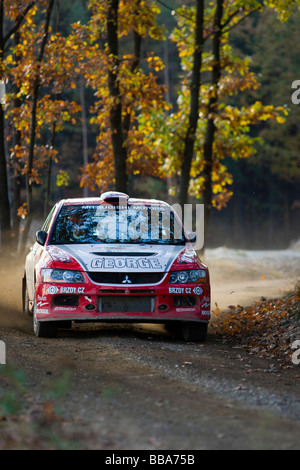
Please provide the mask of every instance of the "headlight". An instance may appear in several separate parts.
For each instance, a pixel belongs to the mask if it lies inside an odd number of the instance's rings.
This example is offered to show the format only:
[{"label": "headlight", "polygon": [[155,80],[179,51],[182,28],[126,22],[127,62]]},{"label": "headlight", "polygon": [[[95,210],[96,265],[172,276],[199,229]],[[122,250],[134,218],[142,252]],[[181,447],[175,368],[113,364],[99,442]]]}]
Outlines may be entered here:
[{"label": "headlight", "polygon": [[187,271],[181,271],[173,272],[170,274],[169,283],[173,284],[177,283],[182,284],[190,282],[192,283],[196,282],[200,282],[205,283],[206,281],[206,271],[204,270],[191,270]]},{"label": "headlight", "polygon": [[65,270],[55,269],[42,269],[41,272],[41,281],[42,283],[51,282],[58,282],[79,283],[85,283],[83,275],[80,271]]}]

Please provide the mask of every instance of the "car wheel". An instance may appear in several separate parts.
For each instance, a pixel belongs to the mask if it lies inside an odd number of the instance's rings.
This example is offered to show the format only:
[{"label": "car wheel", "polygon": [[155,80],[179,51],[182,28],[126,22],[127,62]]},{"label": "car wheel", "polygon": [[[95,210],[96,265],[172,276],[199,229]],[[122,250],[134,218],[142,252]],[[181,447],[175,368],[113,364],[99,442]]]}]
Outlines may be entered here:
[{"label": "car wheel", "polygon": [[165,328],[168,332],[176,334],[180,334],[181,330],[180,322],[172,321],[169,322],[165,324]]},{"label": "car wheel", "polygon": [[186,322],[188,323],[183,323],[181,332],[182,332],[183,339],[186,341],[197,342],[205,342],[207,334],[208,324],[206,323],[190,322]]},{"label": "car wheel", "polygon": [[38,337],[42,337],[51,338],[56,337],[57,331],[57,327],[55,322],[42,322],[37,319],[36,314],[37,307],[36,306],[36,300],[34,300],[33,317],[33,326],[34,334]]},{"label": "car wheel", "polygon": [[23,314],[26,316],[32,316],[32,312],[30,310],[29,297],[27,288],[26,284],[26,280],[24,277],[23,282],[22,290],[23,308]]}]

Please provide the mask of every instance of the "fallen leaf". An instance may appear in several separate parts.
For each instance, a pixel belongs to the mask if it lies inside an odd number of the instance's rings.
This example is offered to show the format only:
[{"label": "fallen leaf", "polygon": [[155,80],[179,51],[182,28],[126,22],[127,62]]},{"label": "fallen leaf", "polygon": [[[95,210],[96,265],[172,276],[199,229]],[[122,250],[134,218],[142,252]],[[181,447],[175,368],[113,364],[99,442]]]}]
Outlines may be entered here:
[{"label": "fallen leaf", "polygon": [[58,421],[59,419],[58,415],[57,415],[53,406],[51,402],[49,401],[47,401],[43,403],[43,409],[45,417],[47,421]]}]

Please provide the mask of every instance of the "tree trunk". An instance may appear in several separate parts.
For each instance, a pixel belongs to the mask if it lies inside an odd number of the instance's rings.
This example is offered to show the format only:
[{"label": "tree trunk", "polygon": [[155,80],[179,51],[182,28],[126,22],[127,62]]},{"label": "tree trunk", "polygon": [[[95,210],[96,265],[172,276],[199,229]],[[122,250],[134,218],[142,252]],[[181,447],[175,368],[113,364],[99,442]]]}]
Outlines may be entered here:
[{"label": "tree trunk", "polygon": [[22,235],[21,252],[22,254],[25,250],[26,244],[28,236],[31,226],[33,215],[33,192],[32,188],[33,184],[33,179],[32,175],[33,165],[34,150],[36,134],[36,117],[37,105],[39,86],[39,80],[38,77],[35,81],[33,90],[31,114],[30,133],[29,153],[28,158],[28,166],[26,178],[26,185],[27,207],[27,216],[24,228]]},{"label": "tree trunk", "polygon": [[[46,182],[45,204],[44,202],[44,219],[46,218],[48,214],[50,209],[51,187],[52,165],[52,157],[51,152],[48,159],[47,167]],[[56,124],[55,121],[52,125],[51,132],[50,148],[51,150],[54,146],[55,137],[56,133]]]},{"label": "tree trunk", "polygon": [[[18,160],[15,154],[13,160],[13,164],[15,167],[12,172],[12,249],[17,251],[18,247],[20,226],[20,218],[17,212],[21,204],[21,188],[22,180],[21,175],[17,168],[18,164]],[[14,103],[14,108],[18,110],[21,106],[21,100],[17,97],[19,89],[14,83],[13,87],[13,91],[15,96]],[[18,129],[14,129],[14,146],[21,147],[21,133]],[[17,31],[14,36],[14,47],[18,46],[20,38],[19,32]],[[15,56],[15,60],[18,64],[19,59],[20,60],[18,56]]]},{"label": "tree trunk", "polygon": [[112,58],[108,74],[108,83],[110,95],[113,99],[113,103],[110,112],[110,122],[112,138],[112,143],[114,156],[115,174],[115,190],[127,193],[127,182],[128,180],[126,168],[127,153],[124,140],[122,125],[122,105],[119,84],[119,79],[118,34],[118,14],[119,0],[110,0],[109,3],[107,13],[107,37],[109,54]]},{"label": "tree trunk", "polygon": [[3,109],[1,104],[0,106],[0,214],[1,236],[1,253],[6,251],[9,247],[10,241],[10,206],[8,194],[8,189],[7,170],[5,150],[4,139],[4,114]]},{"label": "tree trunk", "polygon": [[205,237],[205,241],[207,238],[209,222],[212,206],[212,181],[213,159],[213,146],[216,128],[215,125],[215,116],[217,111],[218,99],[218,87],[221,74],[220,52],[222,31],[221,21],[223,16],[223,0],[217,0],[217,4],[215,13],[213,26],[214,30],[212,41],[213,64],[212,73],[212,83],[213,87],[208,106],[208,117],[207,126],[204,144],[204,168],[203,172],[205,181],[204,180],[203,201],[204,205]]},{"label": "tree trunk", "polygon": [[[2,105],[0,103],[0,228],[1,232],[0,243],[0,252],[6,250],[10,247],[11,235],[10,208],[8,184],[8,177],[6,157],[5,146],[5,137],[4,133],[5,127],[4,123],[5,121],[3,109]],[[36,1],[35,0],[29,3],[17,17],[13,27],[4,35],[4,9],[3,0],[0,0],[0,62],[2,62],[4,58],[4,52],[5,46],[13,34],[17,32],[23,20]],[[1,75],[0,80],[3,78]]]},{"label": "tree trunk", "polygon": [[[80,82],[80,97],[81,107],[82,125],[82,129],[83,151],[83,164],[84,168],[86,168],[88,164],[88,133],[87,129],[86,108],[85,102],[84,83],[82,79]],[[88,197],[88,187],[84,186],[83,189],[83,197]]]},{"label": "tree trunk", "polygon": [[44,34],[42,39],[40,51],[37,60],[37,69],[33,85],[32,102],[30,126],[30,136],[28,160],[28,166],[26,178],[27,206],[27,216],[22,238],[21,249],[21,253],[24,252],[33,217],[33,175],[32,175],[34,155],[34,151],[36,136],[36,118],[38,98],[40,83],[40,65],[43,59],[45,48],[48,38],[51,15],[54,3],[55,0],[49,0],[44,29]]},{"label": "tree trunk", "polygon": [[[4,105],[0,104],[0,227],[1,231],[0,246],[0,252],[7,250],[7,246],[10,241],[10,206],[8,192],[8,182],[7,167],[5,147],[4,122],[4,111],[3,109]],[[2,0],[0,3],[0,62],[2,63],[4,56],[4,46],[5,46],[3,30],[4,13]],[[3,78],[1,75],[0,80]]]},{"label": "tree trunk", "polygon": [[[137,69],[139,65],[140,61],[141,49],[142,38],[138,32],[134,31],[133,33],[134,39],[134,58],[132,62],[131,68],[131,72],[134,73]],[[126,114],[123,121],[123,131],[124,141],[126,142],[130,128],[132,115],[131,111],[130,111],[126,113]],[[141,1],[138,1],[138,6],[140,2]],[[136,14],[138,13],[137,11]]]},{"label": "tree trunk", "polygon": [[189,122],[185,140],[184,153],[181,168],[181,176],[179,192],[179,203],[183,210],[184,206],[187,202],[190,177],[190,172],[194,149],[194,145],[198,123],[199,109],[199,101],[201,81],[201,76],[202,56],[204,41],[203,29],[204,13],[204,0],[197,0],[196,21],[196,35],[192,74],[190,90],[191,91],[190,106]]}]

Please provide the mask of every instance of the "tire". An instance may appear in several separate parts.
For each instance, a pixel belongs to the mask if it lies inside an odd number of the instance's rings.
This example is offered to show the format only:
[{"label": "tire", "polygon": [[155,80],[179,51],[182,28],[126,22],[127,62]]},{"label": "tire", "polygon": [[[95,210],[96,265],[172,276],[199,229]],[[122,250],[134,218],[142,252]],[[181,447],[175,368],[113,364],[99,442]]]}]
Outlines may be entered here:
[{"label": "tire", "polygon": [[191,322],[187,322],[182,325],[182,328],[181,332],[184,340],[188,342],[205,342],[207,334],[208,325],[207,323]]},{"label": "tire", "polygon": [[26,284],[26,280],[27,279],[23,278],[22,291],[23,310],[23,314],[28,317],[30,317],[32,316],[32,312],[30,310],[29,299],[28,292]]},{"label": "tire", "polygon": [[165,328],[169,333],[176,334],[176,335],[180,334],[181,330],[180,322],[172,321],[169,322],[165,324]]},{"label": "tire", "polygon": [[29,296],[28,293],[26,281],[26,277],[24,275],[22,282],[22,299],[23,315],[25,315],[27,317],[32,317],[32,310],[30,310]]},{"label": "tire", "polygon": [[56,337],[57,333],[57,327],[55,322],[46,322],[48,321],[43,322],[39,321],[36,317],[36,309],[37,311],[36,303],[36,299],[34,300],[33,317],[33,328],[35,336],[40,337],[48,338],[52,338]]},{"label": "tire", "polygon": [[59,321],[58,324],[58,328],[67,329],[71,329],[72,327],[72,321],[65,320],[67,321]]}]

